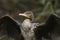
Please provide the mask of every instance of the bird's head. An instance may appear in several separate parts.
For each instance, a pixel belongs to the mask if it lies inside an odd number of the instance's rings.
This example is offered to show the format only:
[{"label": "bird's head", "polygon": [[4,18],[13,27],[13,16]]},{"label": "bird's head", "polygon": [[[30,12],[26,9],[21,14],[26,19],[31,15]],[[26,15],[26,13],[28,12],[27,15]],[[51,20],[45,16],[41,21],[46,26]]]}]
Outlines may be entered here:
[{"label": "bird's head", "polygon": [[28,11],[27,12],[21,13],[18,15],[26,17],[27,18],[31,18],[32,12]]},{"label": "bird's head", "polygon": [[34,15],[33,17],[33,12],[31,11],[27,11],[23,13],[19,13],[19,16],[23,16],[29,19],[32,19],[33,21]]}]

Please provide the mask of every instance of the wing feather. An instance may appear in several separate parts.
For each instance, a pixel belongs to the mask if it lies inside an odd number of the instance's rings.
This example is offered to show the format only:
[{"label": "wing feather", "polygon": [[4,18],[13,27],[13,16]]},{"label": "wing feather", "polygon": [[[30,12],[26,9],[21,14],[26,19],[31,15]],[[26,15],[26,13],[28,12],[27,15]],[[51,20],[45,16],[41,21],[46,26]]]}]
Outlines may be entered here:
[{"label": "wing feather", "polygon": [[[47,20],[46,23],[37,27],[35,30],[36,38],[39,40],[41,39],[42,40],[42,38],[53,40],[55,39],[55,40],[58,40],[58,39],[60,40],[60,39],[59,39],[60,38],[60,17],[55,14],[51,14]],[[58,37],[59,37],[59,38]]]},{"label": "wing feather", "polygon": [[18,25],[16,21],[14,21],[11,17],[7,16],[3,16],[5,17],[0,18],[0,40],[10,40],[8,39],[13,40],[15,39],[16,40],[21,40],[22,36],[21,37],[20,25]]}]

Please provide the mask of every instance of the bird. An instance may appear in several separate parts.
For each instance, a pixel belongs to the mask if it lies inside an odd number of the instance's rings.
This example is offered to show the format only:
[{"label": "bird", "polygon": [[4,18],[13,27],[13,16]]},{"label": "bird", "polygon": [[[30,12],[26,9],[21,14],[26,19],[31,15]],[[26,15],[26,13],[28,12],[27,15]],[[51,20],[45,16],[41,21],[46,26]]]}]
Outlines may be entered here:
[{"label": "bird", "polygon": [[[47,20],[45,21],[47,22],[41,23],[37,22],[39,23],[34,22],[34,13],[31,11],[27,11],[25,12],[17,14],[20,16],[18,17],[22,16],[24,18],[21,24],[18,20],[15,20],[12,16],[8,15],[3,15],[5,16],[0,17],[0,40],[60,40],[60,16],[59,16],[56,14],[50,14]],[[20,21],[22,19],[20,19],[17,17]],[[14,16],[14,15],[13,14],[13,16]]]},{"label": "bird", "polygon": [[[56,35],[53,35],[57,33],[59,35],[59,31],[58,30],[55,30],[59,28],[60,29],[59,25],[60,26],[59,24],[60,24],[60,17],[57,15],[56,14],[52,14],[49,17],[46,22],[41,24],[40,23],[35,23],[35,22],[33,22],[34,21],[34,16],[32,11],[27,11],[23,13],[19,13],[19,16],[22,16],[25,17],[24,20],[22,23],[20,29],[21,29],[21,32],[25,40],[44,40],[45,38],[46,40],[54,40],[56,36]],[[55,39],[58,40],[58,38]],[[59,22],[59,23],[58,22]],[[57,32],[58,31],[58,32]],[[56,32],[56,33],[55,32]],[[54,36],[55,36],[55,37]],[[60,37],[60,36],[59,37]]]}]

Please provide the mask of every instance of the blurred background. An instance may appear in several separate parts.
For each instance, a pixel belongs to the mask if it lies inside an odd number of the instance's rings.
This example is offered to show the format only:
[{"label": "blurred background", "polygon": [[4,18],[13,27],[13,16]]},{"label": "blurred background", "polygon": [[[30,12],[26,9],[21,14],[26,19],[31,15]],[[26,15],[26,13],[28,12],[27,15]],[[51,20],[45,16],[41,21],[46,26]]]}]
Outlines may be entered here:
[{"label": "blurred background", "polygon": [[34,21],[37,22],[41,22],[39,23],[44,22],[45,22],[49,15],[55,13],[59,15],[60,15],[60,0],[0,0],[0,16],[4,16],[4,15],[8,14],[14,18],[19,21],[22,21],[18,19],[20,19],[18,15],[19,13],[27,11],[32,11],[34,13],[35,19]]},{"label": "blurred background", "polygon": [[[56,15],[60,16],[60,0],[0,0],[0,17],[4,16],[5,15],[9,15],[15,19],[16,20],[20,22],[22,21],[22,17],[21,19],[20,16],[17,14],[25,12],[26,11],[32,11],[34,13],[34,17],[35,17],[34,21],[37,22],[41,23],[46,21],[50,14],[58,14]],[[5,39],[7,40],[15,40],[10,38],[10,39],[8,38],[10,37],[6,37],[1,40],[5,40]],[[2,33],[3,33],[3,32],[2,31]],[[5,36],[6,36],[6,35],[5,34]],[[3,35],[3,37],[4,37],[4,36]],[[0,37],[0,39],[1,39],[1,38]]]}]

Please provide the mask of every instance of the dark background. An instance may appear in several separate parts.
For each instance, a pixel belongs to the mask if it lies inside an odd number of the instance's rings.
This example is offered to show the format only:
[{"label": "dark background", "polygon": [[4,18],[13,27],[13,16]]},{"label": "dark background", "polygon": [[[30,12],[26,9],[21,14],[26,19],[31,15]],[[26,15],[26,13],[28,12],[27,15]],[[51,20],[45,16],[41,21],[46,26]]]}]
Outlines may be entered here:
[{"label": "dark background", "polygon": [[0,16],[2,16],[8,14],[12,16],[14,18],[19,21],[22,21],[18,19],[20,19],[20,17],[18,15],[19,13],[27,11],[32,11],[34,13],[35,19],[34,21],[42,23],[40,22],[44,22],[48,17],[50,13],[51,14],[55,13],[59,15],[60,15],[60,0],[0,0]]}]

